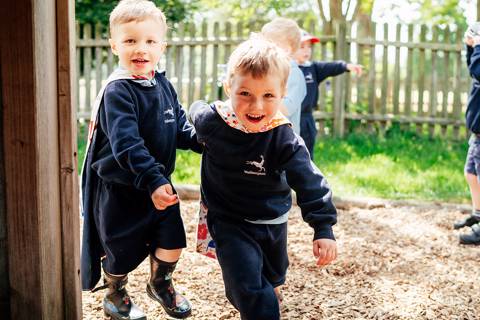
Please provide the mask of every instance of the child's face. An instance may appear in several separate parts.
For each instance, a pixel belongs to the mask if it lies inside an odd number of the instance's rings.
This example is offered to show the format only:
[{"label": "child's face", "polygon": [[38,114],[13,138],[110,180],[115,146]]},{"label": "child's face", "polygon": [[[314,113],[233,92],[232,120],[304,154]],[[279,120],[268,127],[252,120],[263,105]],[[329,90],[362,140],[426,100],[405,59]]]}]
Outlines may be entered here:
[{"label": "child's face", "polygon": [[285,93],[285,88],[278,76],[269,74],[261,78],[254,78],[248,73],[243,75],[239,74],[234,75],[229,84],[226,84],[226,93],[230,98],[232,107],[239,121],[251,132],[258,132],[264,126],[269,123],[271,119],[275,116],[282,103],[282,99]]},{"label": "child's face", "polygon": [[112,37],[109,41],[111,46],[112,52],[119,57],[119,61],[120,65],[128,70],[135,75],[148,75],[157,65],[165,49],[166,45],[164,37],[165,33],[163,25],[157,20],[153,18],[148,18],[141,21],[132,21],[127,23],[119,24],[112,32]]},{"label": "child's face", "polygon": [[298,64],[302,64],[310,60],[312,52],[312,45],[311,41],[304,41],[302,42],[301,43],[300,48],[295,52],[294,57]]}]

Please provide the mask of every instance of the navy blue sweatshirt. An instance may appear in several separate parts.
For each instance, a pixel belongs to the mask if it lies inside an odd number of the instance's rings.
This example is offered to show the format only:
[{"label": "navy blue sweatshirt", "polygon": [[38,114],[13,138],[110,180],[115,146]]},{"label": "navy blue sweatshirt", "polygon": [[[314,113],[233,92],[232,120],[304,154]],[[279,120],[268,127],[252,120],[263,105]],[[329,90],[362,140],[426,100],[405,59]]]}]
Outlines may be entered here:
[{"label": "navy blue sweatshirt", "polygon": [[476,134],[480,134],[480,45],[473,47],[467,46],[466,56],[467,60],[467,65],[469,70],[470,76],[473,78],[472,85],[468,99],[466,114],[466,125],[468,129],[472,132]]},{"label": "navy blue sweatshirt", "polygon": [[134,186],[139,189],[146,190],[151,194],[160,185],[166,184],[174,169],[176,154],[176,148],[189,149],[201,152],[201,146],[197,143],[194,129],[187,120],[185,112],[178,102],[176,94],[169,81],[165,78],[164,73],[156,73],[157,84],[149,88],[131,80],[118,80],[111,83],[106,88],[102,104],[99,111],[99,123],[97,131],[96,144],[93,152],[92,167],[100,178],[105,181]]},{"label": "navy blue sweatshirt", "polygon": [[320,171],[311,161],[305,145],[297,137],[289,125],[281,125],[269,131],[258,133],[246,133],[228,126],[221,118],[212,106],[199,101],[190,107],[189,116],[197,132],[197,138],[205,147],[202,157],[201,178],[202,199],[208,208],[209,214],[224,216],[236,220],[268,220],[276,218],[288,212],[292,205],[291,188],[295,189],[297,196],[297,202],[301,209],[303,218],[315,231],[314,239],[324,238],[333,239],[332,225],[336,223],[336,209],[332,201],[332,191]]},{"label": "navy blue sweatshirt", "polygon": [[310,113],[316,108],[319,95],[319,84],[328,77],[338,75],[348,71],[347,68],[347,63],[343,61],[323,62],[318,61],[314,61],[303,65],[299,65],[299,66],[303,73],[305,78],[307,89],[307,93],[302,103],[301,113]]}]

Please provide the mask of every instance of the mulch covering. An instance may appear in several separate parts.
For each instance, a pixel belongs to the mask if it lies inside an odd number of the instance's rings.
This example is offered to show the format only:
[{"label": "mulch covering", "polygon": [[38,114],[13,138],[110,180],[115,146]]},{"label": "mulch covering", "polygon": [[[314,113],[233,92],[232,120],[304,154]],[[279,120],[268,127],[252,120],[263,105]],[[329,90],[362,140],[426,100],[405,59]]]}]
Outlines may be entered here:
[{"label": "mulch covering", "polygon": [[[332,265],[320,268],[316,267],[312,252],[312,230],[303,222],[298,207],[293,207],[289,222],[289,250],[290,266],[286,284],[283,289],[284,299],[282,319],[474,319],[480,319],[480,246],[463,246],[458,244],[458,234],[469,230],[454,231],[451,226],[453,221],[466,217],[460,210],[429,208],[416,206],[363,208],[352,206],[339,211],[338,223],[334,228],[339,249],[339,257]],[[195,253],[196,216],[198,209],[198,201],[182,201],[182,212],[188,236],[188,247],[183,253],[174,276],[177,289],[189,298],[194,308],[191,319],[239,319],[239,315],[225,298],[220,269],[216,261]],[[129,277],[128,289],[135,302],[147,313],[149,319],[165,319],[165,313],[144,293],[149,267],[146,259]],[[93,293],[83,292],[83,319],[103,319],[102,302],[104,291]]]}]

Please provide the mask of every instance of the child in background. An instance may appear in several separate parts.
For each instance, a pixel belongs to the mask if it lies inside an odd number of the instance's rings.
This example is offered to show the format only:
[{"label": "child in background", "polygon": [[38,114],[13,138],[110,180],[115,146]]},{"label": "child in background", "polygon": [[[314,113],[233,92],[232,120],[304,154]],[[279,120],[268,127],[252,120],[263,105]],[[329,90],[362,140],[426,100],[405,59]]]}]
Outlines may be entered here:
[{"label": "child in background", "polygon": [[301,41],[300,48],[295,52],[294,57],[300,69],[303,73],[306,84],[307,92],[301,106],[300,129],[300,134],[309,150],[312,161],[314,157],[314,146],[317,133],[316,125],[313,116],[313,111],[317,106],[319,94],[319,84],[328,77],[339,75],[345,72],[353,72],[360,76],[362,73],[362,66],[341,61],[328,62],[318,61],[310,61],[312,54],[312,44],[320,42],[320,39],[310,34],[303,29],[301,32]]},{"label": "child in background", "polygon": [[469,27],[465,35],[464,41],[466,45],[466,60],[469,71],[472,78],[472,85],[468,100],[466,115],[466,126],[472,133],[469,142],[469,147],[464,169],[465,176],[470,189],[472,204],[472,214],[464,220],[454,223],[454,229],[459,229],[465,227],[471,227],[471,232],[460,235],[459,240],[461,244],[480,245],[480,184],[479,180],[480,166],[480,24],[478,22]]},{"label": "child in background", "polygon": [[337,251],[332,225],[336,223],[336,209],[333,203],[331,190],[322,174],[309,158],[308,152],[300,137],[294,133],[288,119],[279,111],[285,94],[291,59],[284,51],[268,40],[257,38],[242,43],[232,54],[228,62],[227,77],[224,86],[226,94],[230,100],[209,105],[200,100],[190,107],[189,116],[196,129],[198,140],[205,146],[201,167],[201,198],[207,214],[208,229],[216,245],[216,254],[221,267],[227,298],[240,313],[242,320],[275,320],[280,318],[279,303],[281,299],[280,286],[284,283],[288,265],[287,242],[287,229],[288,213],[292,205],[291,188],[295,190],[303,218],[313,229],[313,252],[318,266],[326,265],[336,259]]},{"label": "child in background", "polygon": [[294,20],[283,18],[276,18],[262,27],[261,34],[267,39],[271,41],[284,50],[291,60],[291,69],[287,84],[287,91],[283,101],[285,108],[282,107],[282,112],[285,113],[292,124],[294,132],[300,135],[300,124],[301,104],[306,95],[306,87],[303,75],[299,68],[297,63],[292,55],[298,50],[300,43],[301,31],[297,24]]},{"label": "child in background", "polygon": [[[127,277],[149,254],[151,274],[146,289],[149,296],[160,304],[171,317],[184,318],[190,316],[191,308],[189,301],[175,291],[171,277],[182,250],[187,244],[177,196],[171,184],[171,175],[174,169],[177,148],[192,149],[201,152],[202,148],[197,142],[194,129],[188,122],[184,111],[178,102],[175,91],[163,72],[159,73],[155,69],[166,47],[166,20],[163,12],[148,0],[121,0],[110,15],[110,43],[113,53],[119,57],[119,68],[112,73],[97,97],[93,110],[86,157],[82,175],[82,199],[84,220],[81,269],[82,289],[90,290],[108,289],[103,302],[104,314],[114,319],[146,319],[145,314],[133,303],[126,290]],[[100,279],[100,265],[104,272],[104,285],[93,289]]]}]

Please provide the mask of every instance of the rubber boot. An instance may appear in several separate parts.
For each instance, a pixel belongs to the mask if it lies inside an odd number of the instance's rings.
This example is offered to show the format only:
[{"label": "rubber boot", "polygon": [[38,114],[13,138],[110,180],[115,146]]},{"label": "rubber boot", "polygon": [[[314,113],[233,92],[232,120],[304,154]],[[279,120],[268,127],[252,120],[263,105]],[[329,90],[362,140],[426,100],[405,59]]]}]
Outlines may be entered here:
[{"label": "rubber boot", "polygon": [[93,290],[93,292],[98,290],[108,288],[103,303],[104,313],[107,318],[118,320],[145,320],[147,319],[143,311],[134,304],[125,288],[128,281],[127,275],[121,276],[115,276],[104,272],[104,285]]},{"label": "rubber boot", "polygon": [[176,292],[172,280],[172,274],[176,266],[176,262],[172,263],[165,262],[160,260],[154,256],[150,254],[151,275],[146,290],[149,297],[158,302],[169,316],[181,319],[186,318],[191,315],[191,306],[188,300],[184,297]]}]

